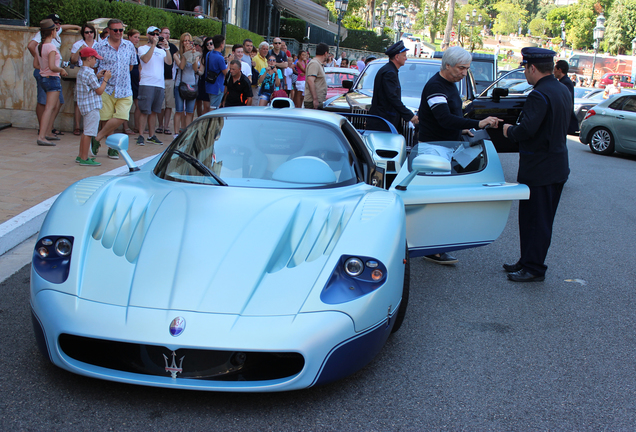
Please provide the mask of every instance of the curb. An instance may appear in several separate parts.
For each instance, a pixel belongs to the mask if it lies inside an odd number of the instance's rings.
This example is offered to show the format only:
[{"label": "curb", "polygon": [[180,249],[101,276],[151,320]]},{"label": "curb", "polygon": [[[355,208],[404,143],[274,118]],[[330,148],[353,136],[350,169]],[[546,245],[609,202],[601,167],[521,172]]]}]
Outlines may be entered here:
[{"label": "curb", "polygon": [[[41,226],[48,211],[59,195],[58,194],[52,197],[8,220],[0,225],[0,256],[1,256],[37,233]],[[128,172],[128,167],[125,165],[100,175],[119,175]],[[141,166],[160,155],[153,155],[136,162],[137,166]]]}]

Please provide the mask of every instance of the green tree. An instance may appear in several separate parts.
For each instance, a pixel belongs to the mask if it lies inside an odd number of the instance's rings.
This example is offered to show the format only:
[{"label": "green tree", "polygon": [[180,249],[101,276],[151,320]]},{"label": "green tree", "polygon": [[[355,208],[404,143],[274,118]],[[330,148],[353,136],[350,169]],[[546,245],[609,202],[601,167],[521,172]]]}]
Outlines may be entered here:
[{"label": "green tree", "polygon": [[434,0],[429,3],[428,13],[425,13],[426,9],[426,5],[422,2],[422,7],[416,16],[416,20],[414,28],[424,30],[428,25],[429,31],[430,42],[434,44],[435,42],[436,34],[441,31],[447,19],[447,12],[445,9],[445,1],[441,0]]},{"label": "green tree", "polygon": [[547,20],[536,17],[527,25],[533,36],[544,36],[546,33],[549,27]]},{"label": "green tree", "polygon": [[[461,19],[462,23],[462,31],[464,46],[467,49],[471,51],[478,47],[483,47],[483,43],[481,37],[481,31],[484,26],[488,26],[491,19],[488,15],[485,10],[476,8],[472,5],[468,4],[460,7],[455,14],[456,22]],[[470,20],[466,21],[466,16],[468,15],[469,19]],[[479,16],[481,16],[481,22],[479,22]],[[475,11],[475,15],[473,18],[473,11]]]},{"label": "green tree", "polygon": [[493,26],[493,32],[505,35],[518,32],[518,23],[520,19],[522,27],[524,27],[527,21],[528,11],[519,7],[520,6],[509,1],[505,1],[496,4],[495,7],[498,13]]},{"label": "green tree", "polygon": [[636,0],[615,0],[609,12],[609,17],[605,24],[607,30],[604,38],[605,42],[605,46],[612,55],[631,53],[631,41],[636,35]]}]

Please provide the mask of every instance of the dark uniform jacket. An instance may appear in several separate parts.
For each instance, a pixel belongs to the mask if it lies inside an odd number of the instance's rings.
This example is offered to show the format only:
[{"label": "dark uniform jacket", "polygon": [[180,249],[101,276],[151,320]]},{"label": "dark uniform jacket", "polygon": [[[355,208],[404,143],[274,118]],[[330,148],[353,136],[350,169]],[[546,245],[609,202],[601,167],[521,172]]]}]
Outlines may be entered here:
[{"label": "dark uniform jacket", "polygon": [[[572,96],[572,101],[574,104],[574,85],[570,78],[565,74],[559,81],[568,88]],[[569,125],[568,130],[568,134],[574,134],[578,129],[578,121],[575,114],[572,109],[572,116]]]},{"label": "dark uniform jacket", "polygon": [[518,124],[508,128],[508,136],[513,140],[519,143],[519,151],[520,157],[517,181],[530,186],[543,186],[565,182],[569,174],[569,169],[567,147],[567,131],[573,109],[572,97],[566,86],[562,85],[552,74],[540,79],[536,84],[533,91],[528,95]]},{"label": "dark uniform jacket", "polygon": [[398,76],[398,68],[390,61],[380,69],[376,75],[374,82],[374,88],[371,107],[368,114],[376,115],[385,119],[394,125],[400,131],[400,117],[408,122],[414,117],[414,113],[403,104],[401,98],[401,88]]}]

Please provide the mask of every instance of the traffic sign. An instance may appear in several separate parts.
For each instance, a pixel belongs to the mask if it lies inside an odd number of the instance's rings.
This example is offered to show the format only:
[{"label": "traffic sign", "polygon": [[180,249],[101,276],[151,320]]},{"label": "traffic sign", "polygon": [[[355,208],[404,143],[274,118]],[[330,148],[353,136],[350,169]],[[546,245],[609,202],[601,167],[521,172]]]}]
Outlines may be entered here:
[{"label": "traffic sign", "polygon": [[457,35],[456,34],[453,30],[450,35],[451,35],[452,39],[453,38]]}]

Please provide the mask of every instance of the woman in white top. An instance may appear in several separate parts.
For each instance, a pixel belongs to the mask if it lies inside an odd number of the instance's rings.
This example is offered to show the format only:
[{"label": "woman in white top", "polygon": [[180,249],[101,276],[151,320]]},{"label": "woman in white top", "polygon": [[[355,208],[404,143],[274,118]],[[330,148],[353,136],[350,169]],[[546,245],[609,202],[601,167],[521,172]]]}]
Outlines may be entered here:
[{"label": "woman in white top", "polygon": [[[82,62],[78,52],[85,47],[92,48],[95,43],[96,31],[94,27],[91,23],[85,23],[81,28],[80,32],[82,39],[75,42],[71,49],[71,63],[79,65],[81,68]],[[81,113],[78,108],[77,101],[77,97],[75,85],[73,85],[74,89],[74,132],[73,130],[74,135],[81,135],[80,126]]]}]

